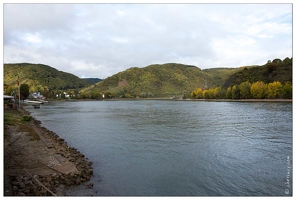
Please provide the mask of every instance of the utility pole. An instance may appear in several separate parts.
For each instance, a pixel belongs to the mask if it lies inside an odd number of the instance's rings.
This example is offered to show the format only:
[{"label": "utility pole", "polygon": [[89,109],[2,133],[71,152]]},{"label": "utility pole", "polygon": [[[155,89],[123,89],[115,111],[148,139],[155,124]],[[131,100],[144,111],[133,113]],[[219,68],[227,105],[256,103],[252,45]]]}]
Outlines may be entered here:
[{"label": "utility pole", "polygon": [[19,73],[18,75],[18,88],[19,100],[19,104],[18,102],[19,106],[18,104],[18,109],[20,109],[20,86],[19,77]]}]

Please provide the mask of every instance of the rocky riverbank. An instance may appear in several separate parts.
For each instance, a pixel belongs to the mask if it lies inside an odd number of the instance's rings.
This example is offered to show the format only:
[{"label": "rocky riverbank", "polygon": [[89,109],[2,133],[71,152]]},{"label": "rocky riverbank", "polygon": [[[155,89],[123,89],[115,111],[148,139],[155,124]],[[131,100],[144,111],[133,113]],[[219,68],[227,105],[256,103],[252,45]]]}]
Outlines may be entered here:
[{"label": "rocky riverbank", "polygon": [[[4,162],[5,196],[64,196],[64,191],[67,187],[80,184],[89,181],[93,173],[92,164],[87,158],[76,149],[68,146],[66,142],[55,133],[46,129],[40,125],[40,121],[31,118],[31,121],[5,125],[4,130],[5,134],[4,149]],[[21,113],[15,113],[15,111],[5,110],[4,113],[10,113],[12,112],[19,117],[30,114],[24,111]],[[90,181],[86,184],[90,189],[93,185]]]}]

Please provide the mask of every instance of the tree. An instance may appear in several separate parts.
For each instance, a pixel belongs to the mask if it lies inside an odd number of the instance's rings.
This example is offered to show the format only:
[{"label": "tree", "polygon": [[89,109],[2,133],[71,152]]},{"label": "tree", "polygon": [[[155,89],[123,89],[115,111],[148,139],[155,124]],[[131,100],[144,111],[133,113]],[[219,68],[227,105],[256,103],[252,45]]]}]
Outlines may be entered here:
[{"label": "tree", "polygon": [[250,91],[251,83],[250,85],[249,81],[244,81],[246,82],[242,82],[239,86],[240,94],[240,98],[242,99],[246,99],[250,98]]},{"label": "tree", "polygon": [[201,88],[197,88],[195,91],[196,98],[198,99],[202,99],[203,97],[202,93],[202,89]]},{"label": "tree", "polygon": [[202,93],[203,98],[205,99],[209,99],[208,90],[203,90]]},{"label": "tree", "polygon": [[266,97],[266,94],[267,88],[266,84],[261,81],[260,81],[253,83],[250,88],[250,91],[252,98],[258,99],[262,99]]},{"label": "tree", "polygon": [[231,99],[232,97],[232,88],[230,87],[228,87],[226,91],[226,97],[227,99]]},{"label": "tree", "polygon": [[274,83],[269,83],[267,86],[267,97],[272,99],[279,98],[281,96],[283,87],[281,83],[277,81],[272,82]]},{"label": "tree", "polygon": [[291,59],[287,57],[287,59],[286,57],[283,61],[283,63],[287,65],[288,64],[292,64],[292,60]]},{"label": "tree", "polygon": [[17,93],[18,93],[18,87],[14,86],[7,86],[6,88],[5,86],[4,93],[4,94],[9,95],[13,95]]},{"label": "tree", "polygon": [[207,94],[207,98],[210,99],[215,99],[216,97],[216,93],[215,88],[213,89],[208,89],[206,93]]},{"label": "tree", "polygon": [[27,99],[27,98],[29,95],[30,94],[29,89],[29,85],[27,84],[21,84],[20,87],[20,94],[22,99]]},{"label": "tree", "polygon": [[238,86],[234,85],[231,90],[232,99],[239,99],[240,97],[240,91]]},{"label": "tree", "polygon": [[278,58],[275,59],[271,62],[274,63],[278,63],[276,64],[282,63],[282,60]]},{"label": "tree", "polygon": [[286,99],[291,99],[292,97],[292,86],[291,82],[287,82],[283,85],[282,90],[282,97]]},{"label": "tree", "polygon": [[226,88],[218,87],[217,93],[216,94],[216,98],[219,99],[225,99],[226,97]]},{"label": "tree", "polygon": [[190,95],[191,98],[195,99],[199,99],[203,98],[203,92],[201,88],[197,88],[197,89],[193,91]]}]

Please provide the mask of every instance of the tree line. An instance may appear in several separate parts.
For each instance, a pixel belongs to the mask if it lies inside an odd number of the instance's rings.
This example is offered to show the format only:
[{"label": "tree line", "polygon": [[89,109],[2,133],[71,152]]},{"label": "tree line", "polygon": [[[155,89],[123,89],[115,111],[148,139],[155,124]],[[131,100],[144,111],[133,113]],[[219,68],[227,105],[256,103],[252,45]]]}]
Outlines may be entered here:
[{"label": "tree line", "polygon": [[272,82],[267,84],[261,81],[253,82],[255,83],[250,83],[248,80],[237,85],[230,86],[226,88],[219,87],[207,89],[198,88],[190,93],[190,98],[195,99],[292,99],[292,82],[286,82],[282,84],[281,82],[277,81]]}]

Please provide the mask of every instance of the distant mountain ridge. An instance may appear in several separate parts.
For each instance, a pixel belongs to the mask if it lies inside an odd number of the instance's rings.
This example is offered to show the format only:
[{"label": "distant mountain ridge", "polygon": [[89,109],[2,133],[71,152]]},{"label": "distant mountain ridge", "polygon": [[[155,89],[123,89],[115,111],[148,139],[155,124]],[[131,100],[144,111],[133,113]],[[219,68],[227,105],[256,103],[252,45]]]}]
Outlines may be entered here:
[{"label": "distant mountain ridge", "polygon": [[252,83],[258,81],[262,81],[267,84],[274,81],[287,82],[292,82],[292,58],[287,58],[283,60],[277,59],[269,61],[264,65],[260,66],[245,66],[237,68],[214,68],[202,70],[195,66],[176,63],[154,64],[143,68],[133,67],[102,80],[95,78],[82,79],[72,74],[60,71],[47,65],[23,63],[15,64],[4,64],[4,85],[14,85],[17,83],[18,73],[20,76],[20,84],[25,83],[29,85],[31,90],[37,91],[70,90],[75,90],[81,94],[81,98],[102,98],[102,94],[107,94],[107,97],[113,98],[136,97],[168,97],[189,95],[195,88],[200,88],[204,89],[209,88],[221,87],[225,89],[230,86],[237,85],[245,81]]},{"label": "distant mountain ridge", "polygon": [[103,80],[104,79],[96,78],[81,78],[84,80],[89,84],[92,85],[97,83]]},{"label": "distant mountain ridge", "polygon": [[275,81],[286,82],[292,82],[292,58],[287,58],[283,60],[275,59],[261,66],[256,65],[252,66],[245,66],[237,68],[214,68],[202,70],[196,66],[174,63],[158,64],[152,65],[142,68],[133,67],[109,77],[98,83],[89,87],[82,89],[80,93],[84,94],[86,98],[99,98],[103,93],[107,93],[112,97],[153,97],[176,96],[185,96],[197,88],[204,88],[202,89],[219,87],[227,89],[227,87],[239,84],[245,81],[253,82],[260,81],[267,83]]},{"label": "distant mountain ridge", "polygon": [[200,68],[193,66],[174,63],[169,63],[167,64],[157,65],[159,64],[152,65],[142,68],[133,67],[109,77],[98,83],[82,90],[82,93],[97,95],[101,93],[106,91],[115,94],[119,97],[132,96],[132,97],[139,96],[145,97],[166,96],[178,95],[189,92],[197,86],[202,86],[205,84],[205,80],[209,80],[207,84],[211,85],[213,84],[209,75],[201,70]]}]

